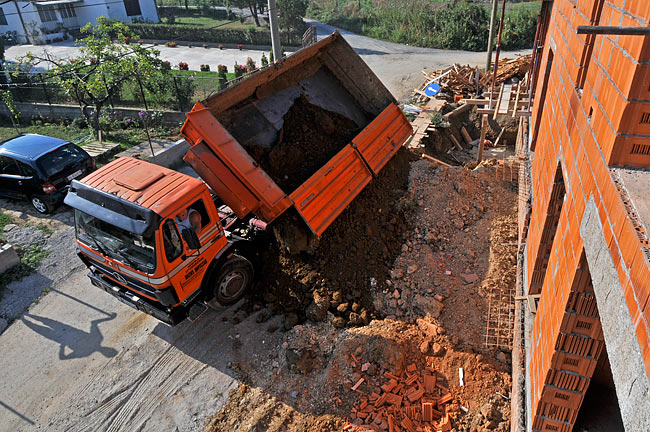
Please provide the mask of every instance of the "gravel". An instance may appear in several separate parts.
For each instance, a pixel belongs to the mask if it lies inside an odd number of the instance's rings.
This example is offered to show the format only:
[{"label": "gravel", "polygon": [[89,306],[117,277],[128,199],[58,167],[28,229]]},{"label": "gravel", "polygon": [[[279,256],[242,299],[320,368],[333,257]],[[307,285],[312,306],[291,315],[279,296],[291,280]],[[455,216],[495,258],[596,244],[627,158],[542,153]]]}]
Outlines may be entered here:
[{"label": "gravel", "polygon": [[69,227],[56,231],[50,235],[35,227],[18,227],[7,233],[7,239],[10,243],[25,246],[40,245],[50,253],[40,264],[37,272],[18,281],[10,283],[3,291],[0,300],[0,317],[10,321],[19,318],[30,306],[36,300],[45,292],[49,290],[52,286],[82,268],[83,264],[75,255],[74,229]]}]

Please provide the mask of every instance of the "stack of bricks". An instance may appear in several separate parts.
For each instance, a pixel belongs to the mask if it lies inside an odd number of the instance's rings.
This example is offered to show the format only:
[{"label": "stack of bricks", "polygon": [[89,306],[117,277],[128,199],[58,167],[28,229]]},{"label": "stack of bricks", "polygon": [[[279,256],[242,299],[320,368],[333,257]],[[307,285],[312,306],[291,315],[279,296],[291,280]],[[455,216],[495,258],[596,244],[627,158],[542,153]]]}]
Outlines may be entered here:
[{"label": "stack of bricks", "polygon": [[453,402],[453,398],[448,389],[442,382],[441,377],[432,366],[432,358],[427,357],[427,366],[421,372],[414,363],[410,365],[404,370],[384,373],[384,383],[380,387],[372,389],[369,393],[364,393],[355,385],[354,390],[365,394],[352,412],[353,425],[349,425],[346,430],[353,430],[357,432],[366,431],[411,432],[421,431],[425,432],[448,431],[452,429],[450,414],[460,409],[459,405]]},{"label": "stack of bricks", "polygon": [[[566,304],[555,343],[549,368],[538,398],[533,392],[534,402],[538,408],[533,423],[534,430],[547,431],[570,432],[572,428],[604,344],[604,340],[591,280],[586,261],[583,255],[580,268],[576,272]],[[536,390],[541,389],[538,382]]]}]

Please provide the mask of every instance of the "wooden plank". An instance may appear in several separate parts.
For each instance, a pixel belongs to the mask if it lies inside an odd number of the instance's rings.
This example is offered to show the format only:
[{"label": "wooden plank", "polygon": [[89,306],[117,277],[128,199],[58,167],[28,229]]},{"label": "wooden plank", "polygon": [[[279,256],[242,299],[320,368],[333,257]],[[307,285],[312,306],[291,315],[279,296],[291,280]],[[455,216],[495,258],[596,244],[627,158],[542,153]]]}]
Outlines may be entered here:
[{"label": "wooden plank", "polygon": [[462,127],[461,128],[461,133],[466,142],[466,143],[470,143],[472,140],[471,136],[469,134],[464,126]]},{"label": "wooden plank", "polygon": [[512,111],[512,117],[514,118],[516,113],[519,101],[520,94],[520,86],[518,86],[517,89],[517,93],[516,95],[514,107]]},{"label": "wooden plank", "polygon": [[427,155],[423,153],[421,157],[424,159],[426,159],[436,163],[443,166],[448,167],[453,167],[451,165],[444,162],[440,160],[433,157]]},{"label": "wooden plank", "polygon": [[456,137],[452,134],[450,134],[450,137],[455,146],[460,150],[463,150],[463,148]]},{"label": "wooden plank", "polygon": [[502,94],[500,98],[499,105],[498,114],[506,114],[508,111],[511,96],[512,92],[512,84],[506,84],[505,86],[504,84],[504,89]]},{"label": "wooden plank", "polygon": [[488,122],[488,117],[485,113],[482,117],[481,129],[481,133],[479,141],[479,145],[477,161],[480,163],[482,161],[483,157],[484,144]]}]

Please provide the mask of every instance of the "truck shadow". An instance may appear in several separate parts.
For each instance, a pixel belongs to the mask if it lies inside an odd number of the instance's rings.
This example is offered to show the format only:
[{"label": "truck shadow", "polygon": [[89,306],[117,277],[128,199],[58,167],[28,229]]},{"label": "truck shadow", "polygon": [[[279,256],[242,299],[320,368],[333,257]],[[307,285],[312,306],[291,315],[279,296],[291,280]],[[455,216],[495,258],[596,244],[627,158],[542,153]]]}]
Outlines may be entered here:
[{"label": "truck shadow", "polygon": [[104,318],[93,320],[90,325],[90,330],[86,332],[69,325],[50,318],[27,313],[20,319],[27,327],[44,337],[60,344],[59,351],[59,360],[66,360],[87,357],[96,352],[101,353],[105,358],[110,358],[116,356],[117,352],[114,348],[102,346],[103,336],[99,329],[99,324],[104,322],[113,320],[118,314],[112,313]]}]

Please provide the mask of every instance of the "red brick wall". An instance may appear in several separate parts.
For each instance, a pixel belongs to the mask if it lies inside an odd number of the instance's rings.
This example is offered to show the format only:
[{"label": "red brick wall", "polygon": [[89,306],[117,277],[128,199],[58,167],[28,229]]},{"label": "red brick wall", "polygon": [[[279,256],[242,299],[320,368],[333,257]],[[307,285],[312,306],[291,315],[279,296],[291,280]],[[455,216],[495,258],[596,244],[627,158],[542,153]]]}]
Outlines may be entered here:
[{"label": "red brick wall", "polygon": [[[650,270],[637,233],[628,217],[620,196],[611,178],[608,166],[618,165],[650,167],[650,139],[643,135],[650,135],[650,37],[638,36],[578,35],[574,29],[579,25],[614,25],[647,26],[650,19],[650,0],[576,0],[555,0],[541,64],[533,112],[534,159],[532,166],[532,188],[533,202],[527,239],[527,284],[530,288],[534,264],[542,252],[542,241],[557,165],[561,165],[566,187],[566,195],[549,258],[531,342],[531,393],[533,416],[538,418],[536,429],[543,427],[544,400],[549,400],[549,379],[561,370],[560,341],[575,330],[566,328],[567,303],[575,289],[576,273],[584,250],[579,229],[587,201],[593,195],[604,231],[604,235],[619,276],[648,374],[650,374],[650,301]],[[553,425],[547,430],[571,430],[571,421]],[[545,76],[550,49],[554,52],[549,76]],[[593,369],[584,369],[578,374],[588,379]],[[548,83],[544,101],[540,97],[545,79]],[[602,340],[602,334],[591,335],[595,341]]]}]

